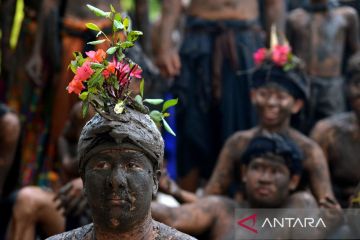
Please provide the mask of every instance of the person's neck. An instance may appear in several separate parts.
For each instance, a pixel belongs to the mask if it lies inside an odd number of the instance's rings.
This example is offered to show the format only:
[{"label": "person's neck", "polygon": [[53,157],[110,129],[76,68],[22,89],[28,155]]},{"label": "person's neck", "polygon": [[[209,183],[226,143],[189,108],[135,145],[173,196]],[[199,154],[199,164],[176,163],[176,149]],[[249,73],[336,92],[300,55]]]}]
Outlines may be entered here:
[{"label": "person's neck", "polygon": [[287,133],[289,131],[290,127],[290,119],[287,120],[280,124],[275,126],[267,126],[263,124],[260,124],[259,129],[262,131],[270,132],[271,133]]},{"label": "person's neck", "polygon": [[153,221],[150,213],[143,221],[138,223],[134,227],[129,230],[125,231],[119,231],[117,232],[113,230],[111,231],[108,229],[104,229],[94,223],[93,238],[92,240],[99,240],[120,239],[126,240],[129,239],[133,240],[148,239],[152,239],[154,238],[153,227],[154,226]]}]

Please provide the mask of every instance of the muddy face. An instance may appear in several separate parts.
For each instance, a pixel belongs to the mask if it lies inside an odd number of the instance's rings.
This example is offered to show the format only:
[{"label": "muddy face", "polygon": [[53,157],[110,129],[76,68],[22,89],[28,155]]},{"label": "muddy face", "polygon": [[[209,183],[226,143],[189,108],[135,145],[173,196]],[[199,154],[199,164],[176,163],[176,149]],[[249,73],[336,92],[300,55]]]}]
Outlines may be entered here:
[{"label": "muddy face", "polygon": [[286,91],[281,88],[275,85],[270,87],[261,87],[255,90],[253,90],[252,97],[253,102],[257,108],[261,124],[265,127],[273,128],[275,127],[279,127],[288,121],[291,115],[295,110],[295,99]]},{"label": "muddy face", "polygon": [[247,167],[245,171],[244,180],[246,183],[246,189],[247,197],[251,206],[259,208],[274,207],[278,207],[282,205],[285,201],[289,194],[290,182],[290,174],[289,170],[286,165],[279,162],[275,162],[269,159],[263,157],[259,157],[252,160]]},{"label": "muddy face", "polygon": [[93,214],[94,223],[105,229],[112,231],[125,231],[142,221],[149,213],[153,193],[157,191],[157,179],[154,174],[151,162],[142,151],[131,149],[113,149],[103,150],[91,156],[85,167],[85,174],[84,178],[86,195]]}]

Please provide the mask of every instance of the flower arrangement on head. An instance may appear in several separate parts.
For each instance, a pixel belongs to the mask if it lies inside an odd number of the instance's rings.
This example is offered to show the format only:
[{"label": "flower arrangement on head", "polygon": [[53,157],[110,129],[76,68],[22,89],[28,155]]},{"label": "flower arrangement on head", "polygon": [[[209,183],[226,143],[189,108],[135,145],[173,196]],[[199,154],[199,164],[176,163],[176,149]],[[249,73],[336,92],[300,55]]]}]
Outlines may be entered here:
[{"label": "flower arrangement on head", "polygon": [[[96,16],[103,17],[112,22],[112,35],[110,37],[105,33],[94,23],[87,23],[86,28],[97,32],[97,37],[102,37],[98,40],[89,42],[86,44],[95,45],[103,44],[108,46],[107,50],[99,49],[96,51],[88,51],[85,58],[79,51],[74,53],[75,59],[71,61],[69,67],[75,75],[67,88],[67,92],[77,94],[83,103],[82,111],[84,116],[87,114],[90,103],[99,114],[105,116],[108,114],[121,114],[126,111],[126,107],[132,108],[146,114],[149,114],[151,118],[158,126],[162,124],[168,132],[175,135],[165,119],[170,114],[166,112],[168,108],[177,104],[178,99],[172,99],[165,102],[161,99],[144,99],[144,81],[141,67],[126,56],[126,50],[134,46],[135,42],[143,33],[139,31],[131,30],[129,18],[125,17],[118,13],[111,4],[109,13],[88,4],[87,6]],[[133,80],[141,80],[139,94],[134,97],[129,85]],[[145,103],[156,105],[163,104],[161,112],[157,110],[149,111]],[[123,37],[119,37],[119,33],[123,33]]]},{"label": "flower arrangement on head", "polygon": [[253,58],[256,66],[259,66],[263,64],[272,64],[278,67],[280,67],[285,71],[287,71],[295,68],[302,64],[301,60],[292,53],[291,48],[286,40],[283,44],[280,44],[277,37],[276,32],[275,26],[272,26],[271,32],[270,49],[264,48],[259,49],[253,54]]},{"label": "flower arrangement on head", "polygon": [[275,28],[273,25],[271,32],[270,49],[262,48],[258,49],[253,55],[254,61],[256,66],[252,75],[252,87],[255,88],[262,86],[265,84],[275,83],[280,86],[288,90],[294,97],[307,100],[309,95],[309,82],[304,71],[304,65],[302,61],[291,52],[291,48],[285,39],[285,44],[279,44],[279,43]]}]

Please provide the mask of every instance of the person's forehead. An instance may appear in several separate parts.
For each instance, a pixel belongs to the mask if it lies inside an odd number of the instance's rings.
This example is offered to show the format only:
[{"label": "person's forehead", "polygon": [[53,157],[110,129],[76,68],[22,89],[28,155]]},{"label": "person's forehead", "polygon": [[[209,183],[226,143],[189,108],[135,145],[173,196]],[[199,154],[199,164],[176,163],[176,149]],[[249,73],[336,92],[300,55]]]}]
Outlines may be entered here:
[{"label": "person's forehead", "polygon": [[267,83],[267,84],[260,86],[258,89],[265,91],[266,91],[279,94],[286,94],[290,96],[291,97],[290,93],[282,86],[280,84],[274,83]]},{"label": "person's forehead", "polygon": [[95,160],[100,157],[104,157],[106,159],[111,159],[124,157],[129,156],[136,156],[138,160],[147,159],[148,159],[144,152],[137,148],[131,148],[125,147],[127,148],[113,148],[103,149],[95,153],[94,153],[92,157],[90,157],[90,160]]},{"label": "person's forehead", "polygon": [[250,163],[256,164],[260,164],[269,167],[284,168],[288,169],[288,168],[284,161],[282,157],[276,155],[271,157],[269,156],[262,156],[256,157],[249,163],[252,164]]}]

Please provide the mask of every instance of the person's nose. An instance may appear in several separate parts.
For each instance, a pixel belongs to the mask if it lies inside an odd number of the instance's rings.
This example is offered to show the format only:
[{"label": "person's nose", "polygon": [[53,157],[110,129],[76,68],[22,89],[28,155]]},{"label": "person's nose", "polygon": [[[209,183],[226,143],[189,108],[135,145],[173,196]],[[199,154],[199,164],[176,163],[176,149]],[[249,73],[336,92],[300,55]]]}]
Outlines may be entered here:
[{"label": "person's nose", "polygon": [[121,166],[114,167],[109,178],[108,184],[110,188],[117,189],[124,188],[126,185],[126,174],[124,170]]},{"label": "person's nose", "polygon": [[261,173],[263,174],[260,174],[259,178],[259,182],[263,184],[270,184],[272,180],[271,174],[270,170],[265,170]]},{"label": "person's nose", "polygon": [[267,101],[267,105],[272,107],[277,105],[278,104],[278,100],[275,94],[271,94],[268,99]]}]

